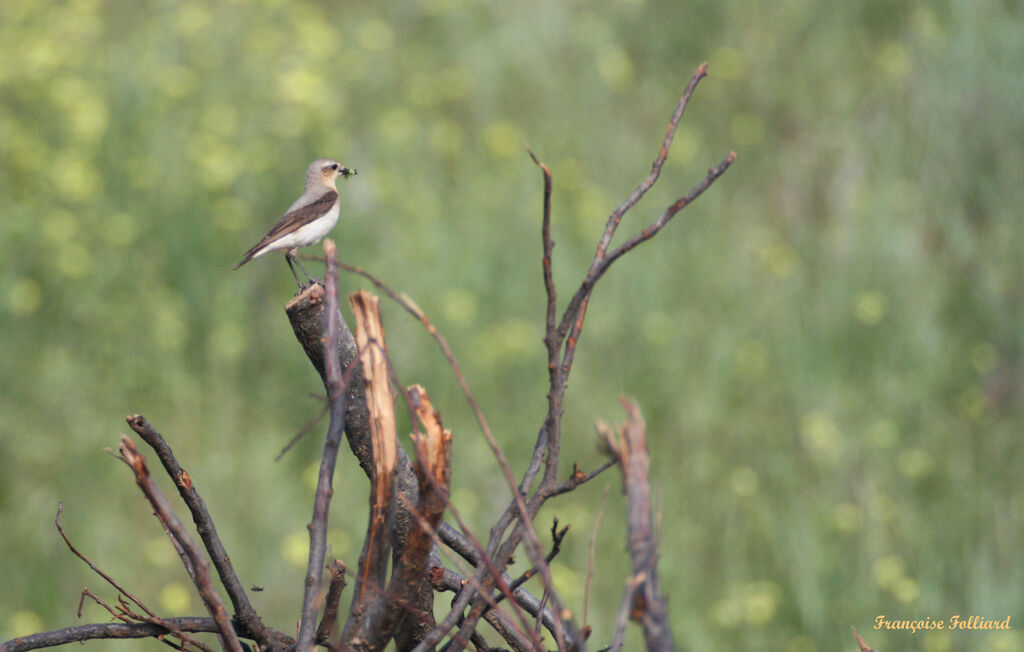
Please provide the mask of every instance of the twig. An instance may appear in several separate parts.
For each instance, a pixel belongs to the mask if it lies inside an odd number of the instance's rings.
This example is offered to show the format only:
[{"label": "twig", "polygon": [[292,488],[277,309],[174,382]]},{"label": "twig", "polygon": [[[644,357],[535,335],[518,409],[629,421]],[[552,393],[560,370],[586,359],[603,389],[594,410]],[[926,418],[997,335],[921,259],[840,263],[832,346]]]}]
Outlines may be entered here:
[{"label": "twig", "polygon": [[[549,388],[563,387],[565,370],[558,360],[561,343],[556,331],[557,295],[552,269],[552,261],[554,244],[550,235],[552,180],[552,175],[549,168],[535,156],[533,152],[529,151],[530,157],[542,171],[544,183],[542,218],[542,241],[543,249],[542,264],[544,283],[547,296],[544,343],[547,350],[548,362]],[[538,439],[534,455],[536,456],[542,447],[546,449],[546,456],[548,473],[553,477],[557,472],[557,466],[560,449],[559,437],[551,435],[559,432],[562,414],[562,393],[550,390],[547,394],[548,404],[548,411]],[[524,490],[525,478],[519,487]]]},{"label": "twig", "polygon": [[658,218],[647,227],[614,250],[602,259],[593,274],[593,281],[590,286],[619,258],[633,249],[640,244],[652,238],[677,214],[698,197],[731,166],[737,156],[735,152],[730,152],[719,165],[709,169],[705,178],[695,186],[686,194],[669,205]]},{"label": "twig", "polygon": [[183,632],[172,629],[165,620],[158,618],[153,618],[142,614],[138,614],[132,611],[128,602],[123,596],[118,596],[117,617],[125,622],[145,622],[169,628],[171,635],[181,639],[181,644],[167,640],[163,637],[157,637],[158,641],[174,649],[186,650],[186,644],[204,652],[213,652],[212,648],[206,644]]},{"label": "twig", "polygon": [[[240,581],[220,538],[213,520],[204,501],[196,489],[190,476],[180,465],[169,445],[159,432],[154,429],[142,415],[126,417],[127,424],[155,451],[165,470],[174,482],[182,499],[190,511],[197,530],[231,602],[238,621],[262,646],[279,649],[289,645],[293,642],[289,636],[271,629],[264,624],[250,602],[246,590]],[[171,537],[177,548],[184,552],[177,544],[177,537]]]},{"label": "twig", "polygon": [[546,499],[569,492],[586,483],[592,480],[602,473],[616,464],[617,460],[611,459],[606,461],[589,473],[584,473],[574,464],[573,471],[568,479],[561,483],[546,488],[542,487],[538,493]]},{"label": "twig", "polygon": [[169,504],[154,482],[143,455],[139,453],[133,441],[128,436],[122,436],[119,451],[122,458],[133,470],[136,482],[161,521],[185,550],[195,571],[194,583],[208,611],[218,625],[218,632],[223,645],[231,652],[242,652],[242,647],[228,615],[220,598],[214,590],[207,563],[202,556],[198,547],[171,508]]},{"label": "twig", "polygon": [[330,420],[320,465],[312,519],[309,526],[310,548],[304,583],[304,593],[296,647],[299,652],[305,652],[312,647],[315,639],[316,614],[326,551],[326,538],[330,502],[333,494],[333,478],[341,437],[345,428],[346,408],[346,395],[343,377],[338,357],[339,318],[338,314],[336,248],[332,240],[326,239],[323,244],[327,261],[325,304],[327,315],[326,342],[323,363],[326,375],[330,402]]},{"label": "twig", "polygon": [[328,567],[330,579],[327,595],[325,601],[325,606],[321,621],[316,633],[316,643],[321,644],[326,644],[331,636],[337,620],[341,594],[346,585],[345,575],[347,566],[340,560],[336,559]]},{"label": "twig", "polygon": [[[570,528],[567,524],[561,531],[557,529],[559,519],[555,518],[551,530],[551,534],[553,542],[552,547],[548,554],[544,557],[544,563],[549,564],[560,551],[562,543]],[[533,566],[522,574],[508,585],[509,591],[513,592],[521,586],[527,581],[536,575],[539,570],[537,566]],[[501,602],[508,594],[497,597],[496,602]],[[542,605],[544,601],[542,598]]]},{"label": "twig", "polygon": [[[536,165],[541,169],[544,181],[542,216],[542,271],[547,298],[546,317],[546,333],[554,333],[557,307],[557,293],[553,277],[552,265],[554,244],[550,234],[551,210],[551,202],[553,187],[552,174],[547,165],[540,161],[532,151],[528,149],[528,153]],[[545,342],[549,351],[549,363],[555,359],[557,347],[555,342],[546,337]],[[554,371],[553,367],[549,366],[549,371]]]},{"label": "twig", "polygon": [[852,633],[856,640],[859,646],[860,652],[878,652],[870,647],[866,642],[859,634],[855,628],[856,627],[851,626]]},{"label": "twig", "polygon": [[119,613],[104,601],[86,587],[82,591],[80,595],[80,600],[76,614],[78,618],[82,617],[85,600],[88,597],[108,611],[113,617],[120,619],[124,619],[125,617]]},{"label": "twig", "polygon": [[594,572],[595,562],[595,554],[597,534],[606,505],[610,485],[606,485],[602,498],[601,503],[596,515],[594,524],[591,535],[589,547],[587,573],[585,583],[583,607],[582,624],[581,629],[584,637],[588,637],[591,630],[588,623],[589,601],[592,581]]},{"label": "twig", "polygon": [[612,642],[608,648],[609,652],[620,652],[622,649],[625,632],[633,606],[634,598],[637,588],[646,580],[642,574],[638,574],[630,577],[626,582],[616,619]]},{"label": "twig", "polygon": [[280,461],[287,452],[299,441],[313,429],[322,419],[326,415],[330,408],[330,402],[326,401],[316,416],[305,423],[300,429],[286,444],[274,459],[275,462]]},{"label": "twig", "polygon": [[593,272],[598,262],[603,258],[624,214],[637,204],[644,195],[656,182],[660,176],[662,167],[667,158],[677,127],[698,84],[707,74],[708,63],[704,62],[700,66],[687,85],[673,113],[659,152],[652,165],[651,172],[637,187],[610,215],[607,221],[605,230],[598,244],[590,271]]},{"label": "twig", "polygon": [[[542,595],[540,603],[540,607],[542,610],[546,608],[548,602],[551,594],[546,588]],[[536,619],[534,631],[534,635],[539,637],[542,623],[540,619]],[[556,641],[559,650],[565,650],[564,644],[559,634],[556,634]]]},{"label": "twig", "polygon": [[87,557],[82,553],[73,545],[61,526],[60,521],[63,507],[62,502],[59,502],[56,517],[54,522],[58,532],[72,553],[84,562],[93,571],[119,592],[127,597],[148,615],[155,617],[155,613],[150,610],[133,594],[125,589],[112,578],[100,569]]}]

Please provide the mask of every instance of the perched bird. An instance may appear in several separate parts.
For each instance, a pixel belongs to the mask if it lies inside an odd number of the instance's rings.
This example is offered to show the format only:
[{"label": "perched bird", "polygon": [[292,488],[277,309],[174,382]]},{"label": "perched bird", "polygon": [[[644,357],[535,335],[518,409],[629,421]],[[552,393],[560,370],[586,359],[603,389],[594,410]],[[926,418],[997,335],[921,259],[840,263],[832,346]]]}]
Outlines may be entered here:
[{"label": "perched bird", "polygon": [[307,169],[304,191],[267,235],[245,253],[242,259],[233,269],[237,269],[252,259],[272,251],[285,250],[285,257],[298,284],[302,287],[293,265],[297,264],[310,281],[314,280],[294,256],[298,249],[320,241],[336,224],[339,216],[340,202],[335,180],[340,176],[347,178],[356,174],[358,170],[346,168],[333,159],[317,159]]}]

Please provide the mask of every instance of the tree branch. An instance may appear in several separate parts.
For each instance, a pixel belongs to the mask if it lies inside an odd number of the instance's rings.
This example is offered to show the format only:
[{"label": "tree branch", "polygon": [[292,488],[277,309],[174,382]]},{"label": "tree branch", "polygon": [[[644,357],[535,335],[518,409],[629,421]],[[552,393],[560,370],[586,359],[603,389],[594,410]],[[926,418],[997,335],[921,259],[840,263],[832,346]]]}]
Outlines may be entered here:
[{"label": "tree branch", "polygon": [[241,644],[221,600],[214,589],[209,573],[207,561],[203,558],[198,548],[156,485],[150,473],[144,456],[139,452],[130,438],[122,436],[119,451],[123,460],[132,468],[138,485],[154,509],[157,516],[186,552],[195,572],[194,583],[204,603],[217,625],[222,644],[231,652],[242,652]]},{"label": "tree branch", "polygon": [[304,652],[313,646],[316,633],[316,615],[320,605],[320,587],[326,552],[326,538],[330,501],[333,494],[333,475],[346,417],[346,395],[341,365],[333,352],[339,349],[340,317],[338,313],[336,252],[333,240],[327,239],[323,244],[327,260],[325,307],[327,314],[324,351],[331,352],[323,358],[328,394],[331,403],[329,424],[319,469],[312,521],[309,526],[310,546],[304,585],[304,593],[296,647],[300,652]]},{"label": "tree branch", "polygon": [[628,601],[630,618],[642,623],[647,650],[660,652],[674,650],[675,646],[667,614],[667,606],[661,592],[657,570],[658,553],[652,522],[652,511],[650,497],[649,461],[645,424],[636,405],[623,397],[622,403],[629,416],[618,437],[604,423],[598,426],[606,447],[619,462],[623,479],[623,490],[627,497],[628,513],[628,542],[634,574],[627,586],[624,604]]},{"label": "tree branch", "polygon": [[239,624],[253,634],[253,638],[262,646],[271,649],[280,649],[294,642],[290,637],[269,628],[264,624],[249,601],[248,596],[232,565],[204,501],[195,488],[191,477],[180,465],[167,442],[148,422],[141,414],[125,418],[128,424],[156,453],[164,468],[175,484],[181,497],[190,511],[198,533],[206,549],[231,602]]},{"label": "tree branch", "polygon": [[211,618],[181,617],[163,619],[164,625],[149,623],[99,623],[80,625],[11,639],[0,644],[0,652],[19,652],[99,639],[123,639],[158,638],[170,632],[211,633],[219,633],[218,624]]}]

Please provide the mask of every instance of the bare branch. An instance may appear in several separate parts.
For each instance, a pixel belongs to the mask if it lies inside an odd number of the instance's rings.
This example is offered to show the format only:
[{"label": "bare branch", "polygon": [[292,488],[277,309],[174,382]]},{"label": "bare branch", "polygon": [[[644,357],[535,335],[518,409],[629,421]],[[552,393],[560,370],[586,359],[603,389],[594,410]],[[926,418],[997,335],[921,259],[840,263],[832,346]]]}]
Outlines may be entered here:
[{"label": "bare branch", "polygon": [[629,416],[618,437],[606,426],[600,424],[599,429],[609,451],[618,459],[623,477],[623,490],[627,497],[628,511],[628,541],[634,575],[626,587],[637,585],[623,598],[630,601],[630,618],[642,623],[647,649],[653,651],[672,651],[675,647],[667,615],[667,607],[660,588],[657,570],[658,553],[652,522],[652,512],[650,496],[649,460],[645,425],[637,405],[623,398],[622,403]]},{"label": "bare branch", "polygon": [[194,583],[205,605],[218,626],[218,632],[223,645],[231,652],[242,652],[242,647],[228,615],[220,598],[215,591],[209,574],[208,563],[202,556],[198,547],[171,508],[166,499],[153,480],[143,455],[139,452],[130,438],[122,436],[119,452],[122,458],[133,470],[136,482],[154,509],[157,516],[185,550],[195,571]]},{"label": "bare branch", "polygon": [[[349,445],[359,464],[369,478],[373,474],[374,465],[369,408],[368,410],[362,368],[358,361],[358,348],[351,332],[339,313],[335,310],[338,319],[339,337],[337,348],[331,349],[323,336],[327,328],[328,312],[325,307],[325,288],[318,284],[312,284],[286,305],[286,311],[297,338],[310,361],[320,374],[330,394],[324,360],[330,351],[346,370],[344,379],[346,402],[345,430]],[[394,503],[392,544],[395,550],[401,550],[414,520],[408,505],[416,506],[418,498],[418,482],[411,463],[402,446],[396,446],[397,458],[397,493],[402,499]],[[430,610],[425,603],[414,606],[418,610]],[[428,590],[423,598],[426,602],[432,597]]]},{"label": "bare branch", "polygon": [[310,548],[305,577],[302,609],[296,646],[300,652],[304,652],[312,647],[315,638],[316,614],[319,605],[320,587],[326,552],[326,538],[330,501],[333,494],[333,476],[342,434],[345,428],[346,412],[346,394],[342,369],[337,356],[340,326],[337,305],[337,282],[336,251],[333,240],[328,239],[323,242],[327,261],[325,301],[325,308],[327,313],[323,363],[330,402],[330,421],[319,468],[312,521],[309,526]]},{"label": "bare branch", "polygon": [[154,429],[141,414],[125,418],[128,424],[156,453],[164,468],[175,484],[181,497],[190,511],[198,533],[206,549],[232,604],[238,622],[263,646],[279,648],[289,645],[294,641],[289,637],[269,628],[264,624],[249,601],[248,596],[232,565],[204,501],[197,491],[189,474],[181,467],[169,445],[159,432]]},{"label": "bare branch", "polygon": [[651,172],[626,199],[609,216],[605,230],[599,243],[590,270],[591,274],[603,258],[624,214],[637,204],[644,195],[656,182],[660,176],[662,167],[667,158],[677,127],[698,84],[707,74],[708,63],[704,62],[700,66],[687,85],[674,111],[661,146],[659,153],[652,164]]},{"label": "bare branch", "polygon": [[709,169],[705,178],[687,193],[668,206],[654,222],[610,253],[601,261],[593,275],[593,281],[590,286],[619,258],[633,249],[640,244],[654,237],[673,217],[697,198],[716,180],[723,175],[735,160],[737,156],[735,152],[730,152],[718,166]]},{"label": "bare branch", "polygon": [[14,638],[0,644],[0,652],[20,652],[37,649],[65,645],[70,643],[101,639],[124,639],[157,638],[171,632],[214,633],[219,632],[217,623],[211,618],[182,617],[163,619],[164,625],[149,623],[99,623],[82,625]]},{"label": "bare branch", "polygon": [[[570,528],[568,525],[560,530],[557,529],[558,523],[557,517],[553,522],[551,533],[553,542],[552,547],[548,554],[544,558],[544,563],[549,564],[560,551],[562,543]],[[508,585],[509,590],[513,592],[538,573],[540,568],[533,566],[522,574]],[[496,602],[501,602],[508,594],[497,597]]]},{"label": "bare branch", "polygon": [[306,435],[320,422],[330,409],[330,402],[328,399],[323,405],[317,415],[305,423],[295,435],[285,445],[275,458],[275,462],[280,461],[287,452],[299,441]]},{"label": "bare branch", "polygon": [[[547,296],[546,323],[546,333],[554,333],[557,308],[557,293],[554,281],[552,268],[554,243],[550,233],[551,211],[551,202],[553,187],[552,174],[547,165],[540,161],[532,151],[528,150],[529,155],[534,162],[542,171],[544,182],[542,217],[542,242],[543,250],[542,265],[544,284]],[[549,351],[549,362],[556,357],[557,347],[555,342],[546,337],[545,342]]]},{"label": "bare branch", "polygon": [[851,626],[852,633],[856,640],[859,646],[860,652],[878,652],[870,647],[865,641],[859,634],[855,628],[856,627]]},{"label": "bare branch", "polygon": [[345,575],[347,570],[345,565],[341,560],[335,559],[328,567],[330,579],[329,586],[325,602],[325,608],[316,633],[316,643],[321,644],[326,644],[332,635],[337,619],[341,594],[346,585]]}]

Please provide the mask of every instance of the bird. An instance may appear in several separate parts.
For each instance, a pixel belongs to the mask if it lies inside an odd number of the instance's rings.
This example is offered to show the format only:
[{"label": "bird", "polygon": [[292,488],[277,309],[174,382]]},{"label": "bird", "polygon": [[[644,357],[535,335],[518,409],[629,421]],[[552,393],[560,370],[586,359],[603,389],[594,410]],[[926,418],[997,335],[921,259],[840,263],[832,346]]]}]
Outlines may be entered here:
[{"label": "bird", "polygon": [[340,202],[335,180],[340,176],[344,178],[357,174],[357,170],[345,167],[333,159],[321,158],[312,162],[307,169],[304,192],[289,208],[274,227],[264,237],[245,253],[239,263],[234,266],[235,271],[251,260],[272,251],[285,250],[286,260],[301,290],[303,286],[296,273],[293,262],[299,266],[311,283],[314,279],[294,257],[298,249],[320,241],[336,225],[340,212]]}]

